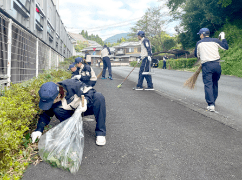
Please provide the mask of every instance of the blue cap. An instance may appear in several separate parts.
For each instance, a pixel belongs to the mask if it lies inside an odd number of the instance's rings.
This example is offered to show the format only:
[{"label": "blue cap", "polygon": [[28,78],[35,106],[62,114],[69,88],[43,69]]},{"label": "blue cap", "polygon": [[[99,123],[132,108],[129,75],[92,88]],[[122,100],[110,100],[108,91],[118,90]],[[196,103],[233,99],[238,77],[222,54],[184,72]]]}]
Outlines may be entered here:
[{"label": "blue cap", "polygon": [[58,95],[59,93],[59,89],[58,85],[57,85],[53,82],[46,82],[48,83],[44,83],[41,87],[39,91],[40,100],[39,104],[39,108],[43,110],[49,110],[52,106],[55,99]]},{"label": "blue cap", "polygon": [[83,59],[81,57],[77,57],[76,59],[75,57],[75,62],[72,64],[76,64],[81,62],[82,63],[83,63]]},{"label": "blue cap", "polygon": [[145,32],[141,31],[140,30],[137,34],[138,36],[145,37]]},{"label": "blue cap", "polygon": [[210,30],[207,28],[204,28],[200,29],[200,31],[196,34],[200,34],[199,35],[201,34],[208,35],[210,34]]},{"label": "blue cap", "polygon": [[74,67],[76,66],[74,64],[70,64],[72,65],[69,65],[69,69],[67,70],[69,70]]}]

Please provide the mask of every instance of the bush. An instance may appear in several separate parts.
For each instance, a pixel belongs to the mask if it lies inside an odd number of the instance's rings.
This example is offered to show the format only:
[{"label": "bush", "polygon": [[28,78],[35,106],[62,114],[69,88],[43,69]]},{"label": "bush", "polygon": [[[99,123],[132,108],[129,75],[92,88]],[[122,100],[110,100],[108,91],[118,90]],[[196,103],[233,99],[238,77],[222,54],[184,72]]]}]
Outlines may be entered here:
[{"label": "bush", "polygon": [[[183,58],[179,58],[181,59],[170,59],[165,62],[167,62],[166,65],[168,69],[170,67],[172,69],[177,69],[192,68],[195,63],[197,62],[197,58],[187,58],[189,59]],[[162,68],[163,66],[163,61],[161,61],[163,60],[159,61],[159,68]]]},{"label": "bush", "polygon": [[[43,83],[51,81],[56,82],[61,81],[67,79],[71,77],[71,73],[62,70],[56,71],[57,70],[53,70],[43,73],[45,74],[40,74],[38,78],[34,78],[28,81],[22,83],[16,84],[11,85],[10,89],[5,89],[4,96],[0,96],[0,123],[1,127],[0,132],[0,176],[4,179],[19,179],[28,163],[21,163],[16,159],[21,155],[27,155],[21,150],[25,145],[25,149],[30,141],[30,133],[35,130],[37,121],[37,117],[41,112],[38,106],[39,100],[38,90]],[[11,169],[11,174],[7,173]]]},{"label": "bush", "polygon": [[[135,67],[137,63],[137,61],[131,61],[130,64],[131,67]],[[140,65],[139,63],[137,67],[140,67],[141,66],[141,62]]]}]

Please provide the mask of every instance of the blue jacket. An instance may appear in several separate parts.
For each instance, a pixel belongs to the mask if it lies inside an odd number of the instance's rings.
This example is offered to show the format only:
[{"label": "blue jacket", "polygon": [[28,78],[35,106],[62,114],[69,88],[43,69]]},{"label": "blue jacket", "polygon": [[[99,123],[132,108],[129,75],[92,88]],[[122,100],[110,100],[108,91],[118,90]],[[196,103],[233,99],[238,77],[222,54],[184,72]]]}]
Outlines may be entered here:
[{"label": "blue jacket", "polygon": [[[66,97],[65,97],[67,104],[69,104],[73,102],[75,98],[74,98],[76,94],[79,98],[82,95],[84,95],[86,100],[87,100],[87,108],[91,108],[93,104],[93,98],[94,94],[96,91],[88,86],[89,89],[86,93],[85,90],[87,88],[85,84],[78,80],[74,79],[68,79],[57,83],[62,86],[67,92],[66,93]],[[54,116],[55,115],[61,122],[67,119],[72,116],[76,107],[71,110],[67,110],[63,109],[63,106],[62,101],[60,101],[56,103],[52,105],[52,106],[49,110],[43,111],[39,118],[36,130],[34,131],[38,131],[43,132],[45,126],[49,124],[50,120],[50,118]]]}]

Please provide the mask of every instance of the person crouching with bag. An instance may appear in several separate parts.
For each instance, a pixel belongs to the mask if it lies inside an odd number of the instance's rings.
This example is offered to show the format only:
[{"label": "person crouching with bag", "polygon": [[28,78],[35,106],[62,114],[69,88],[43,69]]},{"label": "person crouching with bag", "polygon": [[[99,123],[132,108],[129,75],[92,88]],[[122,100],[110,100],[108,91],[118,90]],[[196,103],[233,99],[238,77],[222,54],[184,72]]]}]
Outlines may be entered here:
[{"label": "person crouching with bag", "polygon": [[57,119],[61,122],[71,117],[74,113],[74,112],[81,103],[81,95],[84,95],[85,99],[84,107],[81,108],[81,112],[84,112],[84,116],[90,115],[94,115],[97,123],[95,131],[96,135],[96,145],[106,145],[106,127],[105,123],[106,119],[106,111],[105,98],[100,92],[96,92],[96,90],[89,86],[87,86],[82,82],[76,79],[68,79],[61,82],[56,83],[52,82],[48,82],[42,85],[39,91],[40,100],[39,105],[40,109],[44,110],[39,119],[36,130],[31,134],[33,144],[37,138],[40,138],[44,130],[44,127],[50,123],[50,118],[55,115]]}]

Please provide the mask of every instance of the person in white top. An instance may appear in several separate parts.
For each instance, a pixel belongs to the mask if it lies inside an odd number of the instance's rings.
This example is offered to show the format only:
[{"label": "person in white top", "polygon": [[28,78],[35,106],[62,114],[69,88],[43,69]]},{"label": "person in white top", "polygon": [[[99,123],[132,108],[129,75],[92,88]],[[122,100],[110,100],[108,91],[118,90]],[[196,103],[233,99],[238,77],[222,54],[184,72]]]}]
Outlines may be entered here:
[{"label": "person in white top", "polygon": [[106,46],[108,45],[104,45],[103,50],[101,52],[101,57],[103,61],[103,68],[102,79],[108,79],[106,78],[105,77],[107,67],[109,72],[109,77],[107,77],[111,80],[113,80],[112,77],[111,63],[110,60],[109,55],[111,55],[111,53],[109,47]]}]

